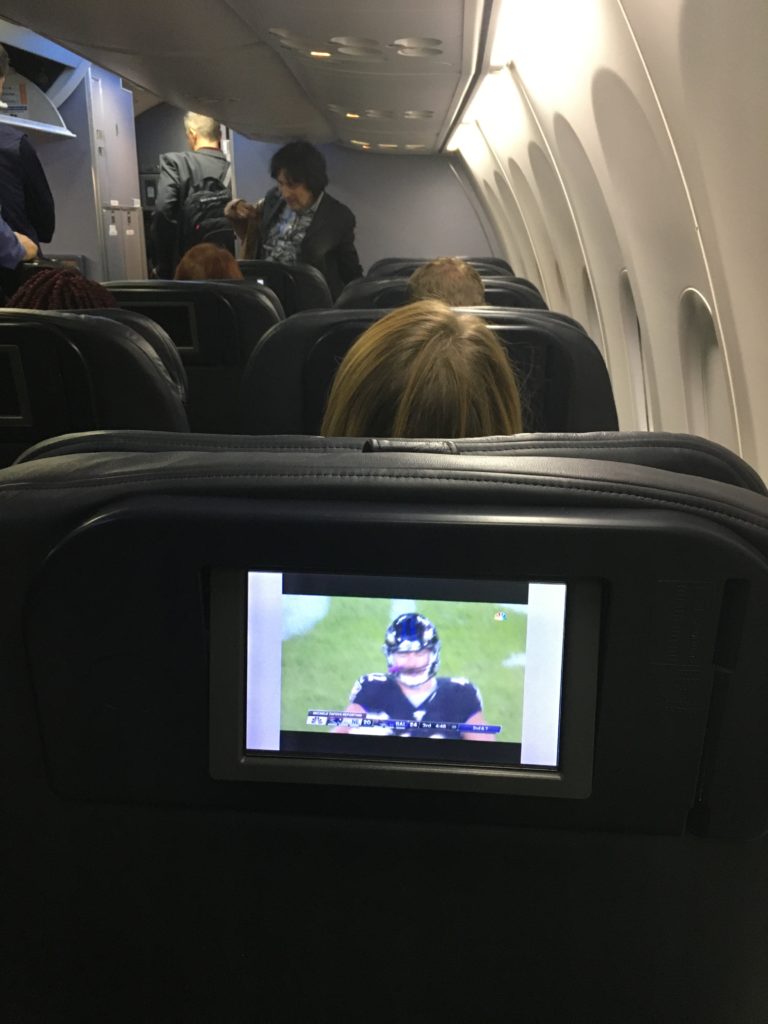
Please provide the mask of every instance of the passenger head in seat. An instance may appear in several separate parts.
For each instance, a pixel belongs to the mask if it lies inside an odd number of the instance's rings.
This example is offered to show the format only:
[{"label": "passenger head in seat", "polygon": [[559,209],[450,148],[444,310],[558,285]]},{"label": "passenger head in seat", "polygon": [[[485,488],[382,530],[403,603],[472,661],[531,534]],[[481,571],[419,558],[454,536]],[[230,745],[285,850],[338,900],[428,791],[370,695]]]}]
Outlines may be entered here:
[{"label": "passenger head in seat", "polygon": [[115,308],[118,304],[110,292],[100,284],[85,277],[74,268],[65,267],[60,269],[47,269],[37,272],[16,291],[7,304],[9,307],[42,310],[75,310],[101,308]]},{"label": "passenger head in seat", "polygon": [[427,299],[395,310],[368,328],[347,352],[334,379],[321,429],[325,436],[447,438],[515,434],[522,430],[520,399],[514,373],[503,346],[481,319],[468,314],[457,314],[442,302]]},{"label": "passenger head in seat", "polygon": [[243,280],[243,275],[233,255],[228,251],[212,243],[202,243],[192,247],[184,254],[176,268],[174,276],[176,280]]},{"label": "passenger head in seat", "polygon": [[452,306],[479,306],[485,304],[485,295],[482,280],[475,268],[459,258],[451,257],[442,257],[430,261],[417,269],[408,280],[407,291],[410,301],[433,298],[438,299]]}]

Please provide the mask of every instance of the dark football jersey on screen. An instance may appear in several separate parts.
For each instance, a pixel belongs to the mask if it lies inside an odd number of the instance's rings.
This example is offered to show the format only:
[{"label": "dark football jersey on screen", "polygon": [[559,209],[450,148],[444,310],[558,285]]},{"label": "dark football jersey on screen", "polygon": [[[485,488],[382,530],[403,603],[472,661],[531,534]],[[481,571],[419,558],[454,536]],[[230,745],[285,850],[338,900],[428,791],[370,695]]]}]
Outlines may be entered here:
[{"label": "dark football jersey on screen", "polygon": [[[425,722],[463,723],[474,714],[482,710],[482,702],[477,688],[468,680],[454,677],[437,677],[435,690],[419,705],[415,706],[408,700],[393,677],[382,673],[372,673],[360,677],[356,682],[350,695],[350,702],[362,706],[369,714],[384,715],[391,719]],[[452,734],[445,734],[447,738],[462,738],[459,732]],[[406,731],[397,734],[405,736],[417,734]],[[419,730],[418,735],[427,736],[429,731]]]}]

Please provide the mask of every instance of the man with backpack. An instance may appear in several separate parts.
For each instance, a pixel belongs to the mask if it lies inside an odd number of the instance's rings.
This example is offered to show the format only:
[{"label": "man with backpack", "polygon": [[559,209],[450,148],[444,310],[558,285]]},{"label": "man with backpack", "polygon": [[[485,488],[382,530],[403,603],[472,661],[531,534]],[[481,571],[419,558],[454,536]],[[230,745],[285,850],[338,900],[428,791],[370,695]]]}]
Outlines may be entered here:
[{"label": "man with backpack", "polygon": [[160,154],[160,169],[152,228],[157,277],[172,278],[179,259],[191,246],[206,241],[214,241],[234,251],[234,233],[224,214],[224,208],[232,198],[230,184],[230,165],[221,150],[221,128],[217,121],[204,115],[188,112],[183,119],[191,151]]}]

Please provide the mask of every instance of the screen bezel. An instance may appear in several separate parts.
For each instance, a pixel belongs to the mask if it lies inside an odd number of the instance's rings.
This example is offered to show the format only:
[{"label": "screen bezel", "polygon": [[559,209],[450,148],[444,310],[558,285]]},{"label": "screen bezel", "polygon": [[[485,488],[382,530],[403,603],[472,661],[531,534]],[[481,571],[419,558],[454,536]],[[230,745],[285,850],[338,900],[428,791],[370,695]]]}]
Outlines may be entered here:
[{"label": "screen bezel", "polygon": [[[253,565],[239,570],[214,569],[210,571],[210,775],[218,780],[289,782],[328,785],[379,786],[501,793],[539,797],[587,798],[591,794],[594,751],[601,585],[596,581],[545,577],[526,578],[525,582],[563,582],[567,585],[558,768],[537,769],[483,764],[391,761],[375,757],[337,758],[317,754],[257,753],[245,750],[247,671],[247,580],[249,571],[304,571],[293,566],[280,568]],[[388,573],[378,577],[386,581]]]}]

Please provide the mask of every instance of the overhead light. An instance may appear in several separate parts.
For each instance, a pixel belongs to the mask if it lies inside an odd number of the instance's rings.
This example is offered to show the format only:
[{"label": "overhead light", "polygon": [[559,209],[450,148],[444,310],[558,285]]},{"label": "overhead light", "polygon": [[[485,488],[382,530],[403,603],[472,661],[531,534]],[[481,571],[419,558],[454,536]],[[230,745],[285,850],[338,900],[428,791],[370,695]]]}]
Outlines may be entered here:
[{"label": "overhead light", "polygon": [[388,143],[378,143],[377,146],[382,149],[394,149],[398,148],[398,144]]},{"label": "overhead light", "polygon": [[309,55],[315,58],[328,58],[332,57],[332,53],[327,51],[323,51],[311,50]]},{"label": "overhead light", "polygon": [[359,119],[361,115],[357,113],[353,112],[346,112],[345,117],[349,119]]},{"label": "overhead light", "polygon": [[405,150],[420,150],[426,148],[425,144],[405,144]]},{"label": "overhead light", "polygon": [[354,139],[349,139],[350,144],[358,145],[361,146],[366,147],[370,145],[370,143],[362,140]]}]

